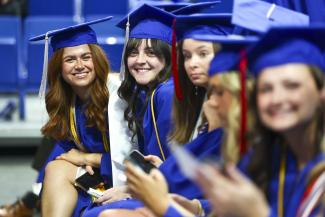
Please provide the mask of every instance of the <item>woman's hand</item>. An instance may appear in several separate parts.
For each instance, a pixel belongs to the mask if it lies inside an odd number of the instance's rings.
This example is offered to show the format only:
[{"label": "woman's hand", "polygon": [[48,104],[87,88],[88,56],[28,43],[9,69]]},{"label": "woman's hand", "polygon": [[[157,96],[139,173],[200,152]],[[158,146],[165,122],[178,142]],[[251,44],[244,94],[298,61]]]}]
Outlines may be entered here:
[{"label": "woman's hand", "polygon": [[209,132],[215,129],[220,127],[220,122],[217,105],[215,101],[211,99],[209,99],[203,103],[203,110],[204,114],[207,119],[209,128],[208,127],[208,132]]},{"label": "woman's hand", "polygon": [[153,212],[159,216],[163,216],[163,215],[167,210],[170,203],[171,199],[168,194],[168,187],[165,179],[160,171],[156,169],[151,170],[150,174],[147,174],[143,171],[137,167],[133,166],[130,162],[126,162],[126,171],[125,171],[127,178],[128,187],[130,192],[132,196],[144,202]]},{"label": "woman's hand", "polygon": [[86,164],[86,159],[85,161],[86,155],[87,154],[77,149],[72,149],[67,152],[60,155],[61,156],[56,157],[57,160],[65,160],[77,166],[85,166]]},{"label": "woman's hand", "polygon": [[199,213],[201,212],[201,204],[197,204],[200,203],[199,201],[194,199],[195,200],[190,200],[185,197],[182,196],[177,194],[170,194],[172,199],[177,203],[183,207],[187,210],[196,215],[197,216],[201,215],[203,213]]},{"label": "woman's hand", "polygon": [[99,167],[100,165],[102,154],[98,153],[86,153],[81,151],[77,149],[71,149],[71,150],[67,152],[62,154],[55,159],[60,160],[65,160],[77,166],[86,166],[87,171],[89,171],[89,166],[92,167]]},{"label": "woman's hand", "polygon": [[109,189],[104,192],[104,195],[95,200],[94,202],[99,204],[102,205],[103,205],[117,201],[128,198],[132,197],[131,196],[127,191],[127,186],[120,186],[118,187],[114,187]]},{"label": "woman's hand", "polygon": [[150,162],[155,166],[158,168],[163,162],[158,156],[152,155],[146,155],[148,156],[144,156],[144,158],[145,160]]},{"label": "woman's hand", "polygon": [[263,194],[255,185],[236,169],[235,165],[227,165],[225,169],[226,176],[216,168],[210,165],[204,165],[198,172],[196,179],[201,188],[213,206],[213,209],[217,216],[234,216],[253,217],[257,216],[261,217],[268,216],[269,212],[269,207]]}]

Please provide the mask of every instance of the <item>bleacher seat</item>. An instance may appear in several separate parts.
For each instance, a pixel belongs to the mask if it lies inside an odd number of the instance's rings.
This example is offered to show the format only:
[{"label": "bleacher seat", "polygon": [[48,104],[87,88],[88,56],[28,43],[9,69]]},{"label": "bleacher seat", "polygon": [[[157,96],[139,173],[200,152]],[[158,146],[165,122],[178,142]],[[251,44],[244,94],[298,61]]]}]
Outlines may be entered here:
[{"label": "bleacher seat", "polygon": [[19,113],[20,119],[24,119],[25,115],[24,110],[25,105],[24,98],[25,100],[24,83],[25,74],[23,64],[21,60],[21,21],[19,17],[9,16],[0,16],[0,64],[1,68],[0,85],[0,93],[14,93],[19,95]]},{"label": "bleacher seat", "polygon": [[104,14],[110,15],[111,14],[127,14],[128,10],[128,0],[117,0],[119,1],[111,0],[84,0],[83,3],[83,9],[84,15],[85,17],[93,15]]},{"label": "bleacher seat", "polygon": [[[100,44],[106,53],[109,59],[112,71],[119,72],[122,53],[123,49],[124,41],[124,30],[120,29],[115,26],[125,15],[118,15],[110,14],[114,17],[112,19],[106,22],[95,24],[91,26],[93,28],[97,35],[99,44]],[[87,21],[98,19],[109,15],[98,15],[94,16],[89,16],[85,17],[86,22]]]},{"label": "bleacher seat", "polygon": [[[73,20],[71,16],[30,16],[25,19],[25,43],[26,47],[24,56],[26,61],[28,74],[26,85],[27,91],[32,92],[36,92],[38,91],[42,75],[43,60],[44,50],[44,41],[33,42],[29,42],[28,39],[34,36],[40,35],[45,33],[50,30],[57,29],[69,26],[76,24]],[[51,55],[52,52],[51,47],[49,50]]]},{"label": "bleacher seat", "polygon": [[106,38],[102,37],[98,37],[98,41],[99,43],[106,53],[108,58],[110,62],[111,70],[113,70],[115,72],[119,72],[120,68],[121,59],[122,55],[124,42],[124,38],[120,37],[110,37]]},{"label": "bleacher seat", "polygon": [[28,0],[28,12],[30,16],[73,16],[74,12],[74,0]]}]

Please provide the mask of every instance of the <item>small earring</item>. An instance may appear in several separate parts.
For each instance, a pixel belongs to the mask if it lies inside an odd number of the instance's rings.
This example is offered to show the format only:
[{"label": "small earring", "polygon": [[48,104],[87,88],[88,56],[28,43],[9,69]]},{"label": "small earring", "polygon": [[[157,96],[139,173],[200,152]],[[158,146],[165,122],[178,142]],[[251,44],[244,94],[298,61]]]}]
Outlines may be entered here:
[{"label": "small earring", "polygon": [[197,97],[198,93],[198,86],[193,87],[195,88],[195,94]]}]

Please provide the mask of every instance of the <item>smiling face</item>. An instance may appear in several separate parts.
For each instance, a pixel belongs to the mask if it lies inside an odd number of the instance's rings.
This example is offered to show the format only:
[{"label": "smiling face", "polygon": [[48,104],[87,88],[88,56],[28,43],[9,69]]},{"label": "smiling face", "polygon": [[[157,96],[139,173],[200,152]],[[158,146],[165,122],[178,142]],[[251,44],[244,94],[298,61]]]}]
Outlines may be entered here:
[{"label": "smiling face", "polygon": [[320,102],[320,94],[316,86],[316,83],[309,68],[305,65],[301,64],[288,64],[279,66],[267,68],[262,71],[257,81],[257,105],[260,118],[263,124],[267,127],[276,132],[285,132],[297,126],[308,123],[312,118]]},{"label": "smiling face", "polygon": [[188,77],[194,85],[202,87],[207,87],[208,83],[208,71],[210,63],[213,58],[215,53],[214,51],[213,44],[210,42],[197,41],[192,39],[185,39],[183,42],[182,51],[184,58],[184,67]]},{"label": "smiling face", "polygon": [[127,58],[127,66],[130,73],[138,84],[141,85],[147,85],[156,78],[159,73],[161,72],[165,65],[165,62],[163,58],[159,58],[155,53],[153,49],[151,44],[151,40],[142,40],[142,42],[130,52]]},{"label": "smiling face", "polygon": [[64,48],[62,59],[62,74],[63,78],[72,88],[76,93],[78,95],[83,98],[82,94],[84,94],[88,89],[95,79],[96,75],[94,68],[93,60],[92,58],[92,54],[88,45],[84,44],[79,46],[69,47]]}]

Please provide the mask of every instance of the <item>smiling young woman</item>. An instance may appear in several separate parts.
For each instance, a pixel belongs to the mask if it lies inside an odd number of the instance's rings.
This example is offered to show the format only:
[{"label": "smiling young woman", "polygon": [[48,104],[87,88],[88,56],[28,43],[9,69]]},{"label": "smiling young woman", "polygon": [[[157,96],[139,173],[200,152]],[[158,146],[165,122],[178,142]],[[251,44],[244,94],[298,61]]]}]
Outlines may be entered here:
[{"label": "smiling young woman", "polygon": [[74,180],[87,171],[93,174],[93,168],[98,168],[106,186],[110,186],[112,182],[112,176],[110,158],[109,136],[107,114],[107,109],[109,94],[107,86],[108,75],[110,71],[109,62],[103,50],[98,44],[96,35],[89,25],[111,19],[111,16],[100,20],[93,21],[53,31],[44,35],[38,36],[30,40],[41,40],[50,36],[53,53],[47,69],[43,72],[45,76],[42,82],[48,82],[48,87],[45,99],[46,108],[49,116],[47,123],[41,129],[44,136],[52,138],[56,141],[55,146],[38,178],[38,182],[43,183],[41,206],[42,204],[42,216],[58,217],[71,216],[80,216],[80,212],[91,200],[90,195],[80,192],[74,185]]}]

